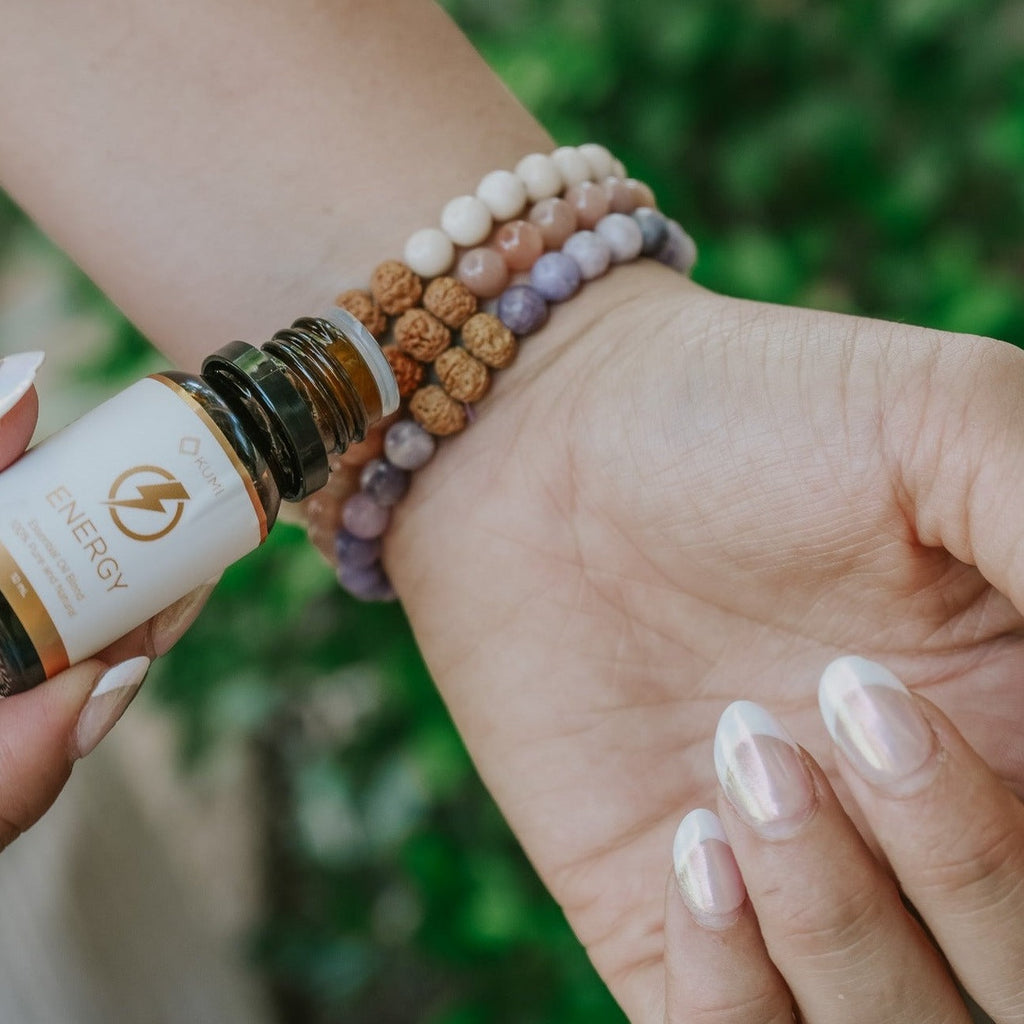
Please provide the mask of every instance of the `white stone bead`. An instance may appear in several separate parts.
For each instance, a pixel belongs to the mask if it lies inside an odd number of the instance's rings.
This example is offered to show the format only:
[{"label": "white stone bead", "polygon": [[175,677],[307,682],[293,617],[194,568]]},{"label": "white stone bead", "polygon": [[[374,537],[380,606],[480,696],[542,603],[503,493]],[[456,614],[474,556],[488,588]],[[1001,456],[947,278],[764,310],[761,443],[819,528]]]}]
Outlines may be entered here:
[{"label": "white stone bead", "polygon": [[515,169],[515,173],[524,182],[529,199],[534,202],[559,195],[563,188],[563,177],[549,154],[533,153],[521,159]]},{"label": "white stone bead", "polygon": [[620,213],[611,213],[599,220],[594,230],[608,245],[611,252],[611,259],[613,263],[627,262],[637,258],[642,250],[643,239],[640,227],[631,216]]},{"label": "white stone bead", "polygon": [[613,174],[613,158],[611,153],[602,145],[594,143],[587,143],[578,147],[579,152],[587,162],[591,170],[591,175],[594,181],[602,181]]},{"label": "white stone bead", "polygon": [[565,146],[557,148],[550,156],[561,173],[566,188],[587,180],[591,180],[592,175],[590,165],[584,157],[576,147]]},{"label": "white stone bead", "polygon": [[627,178],[627,172],[625,166],[622,161],[616,158],[613,158],[612,165],[612,176],[622,179]]},{"label": "white stone bead", "polygon": [[490,210],[484,202],[475,196],[463,195],[450,200],[445,206],[441,215],[441,227],[451,240],[459,246],[470,247],[478,245],[486,239],[490,232],[493,223]]},{"label": "white stone bead", "polygon": [[454,260],[454,247],[452,241],[444,232],[437,228],[424,228],[414,233],[407,241],[404,251],[404,261],[418,275],[429,278],[438,276],[450,269]]},{"label": "white stone bead", "polygon": [[476,194],[487,206],[496,220],[506,220],[516,217],[524,209],[527,199],[526,186],[520,178],[512,172],[504,170],[497,170],[486,174],[477,187]]},{"label": "white stone bead", "polygon": [[601,276],[608,268],[611,258],[611,252],[608,243],[594,231],[583,230],[575,233],[564,244],[562,252],[572,258],[580,269],[582,280],[588,281]]}]

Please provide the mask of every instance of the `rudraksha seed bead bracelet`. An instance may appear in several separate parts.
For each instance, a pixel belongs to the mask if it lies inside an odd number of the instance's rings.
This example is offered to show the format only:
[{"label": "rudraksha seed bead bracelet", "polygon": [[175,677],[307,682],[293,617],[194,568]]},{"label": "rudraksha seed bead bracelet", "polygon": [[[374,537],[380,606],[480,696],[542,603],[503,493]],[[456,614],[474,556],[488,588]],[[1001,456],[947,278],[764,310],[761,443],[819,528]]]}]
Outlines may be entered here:
[{"label": "rudraksha seed bead bracelet", "polygon": [[[474,405],[487,394],[493,372],[513,363],[520,342],[546,324],[551,306],[571,299],[586,282],[602,276],[613,266],[647,256],[688,274],[696,259],[696,246],[680,225],[656,209],[653,193],[644,183],[628,178],[622,165],[603,146],[589,144],[525,156],[513,171],[497,170],[483,176],[474,194],[455,197],[442,208],[439,226],[417,230],[406,242],[403,261],[388,260],[375,267],[367,290],[355,289],[341,293],[335,301],[361,321],[382,346],[398,383],[403,408],[389,425],[371,457],[361,468],[338,463],[345,483],[314,497],[309,508],[311,537],[321,542],[332,533],[339,584],[362,600],[392,600],[395,594],[381,563],[381,539],[390,521],[392,509],[408,492],[412,474],[433,458],[440,438],[460,432],[474,417]],[[359,473],[359,491],[338,501],[353,472]]]}]

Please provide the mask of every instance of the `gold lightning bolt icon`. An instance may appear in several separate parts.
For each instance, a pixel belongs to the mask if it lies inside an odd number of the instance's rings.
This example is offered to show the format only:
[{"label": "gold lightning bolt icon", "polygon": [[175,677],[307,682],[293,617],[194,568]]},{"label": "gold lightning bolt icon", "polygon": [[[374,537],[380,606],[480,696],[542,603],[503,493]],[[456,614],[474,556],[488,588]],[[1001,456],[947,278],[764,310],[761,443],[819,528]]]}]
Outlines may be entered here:
[{"label": "gold lightning bolt icon", "polygon": [[135,485],[138,493],[138,498],[111,500],[104,503],[110,506],[159,512],[166,512],[164,501],[177,501],[188,500],[190,496],[182,484],[176,480],[164,483],[144,484]]}]

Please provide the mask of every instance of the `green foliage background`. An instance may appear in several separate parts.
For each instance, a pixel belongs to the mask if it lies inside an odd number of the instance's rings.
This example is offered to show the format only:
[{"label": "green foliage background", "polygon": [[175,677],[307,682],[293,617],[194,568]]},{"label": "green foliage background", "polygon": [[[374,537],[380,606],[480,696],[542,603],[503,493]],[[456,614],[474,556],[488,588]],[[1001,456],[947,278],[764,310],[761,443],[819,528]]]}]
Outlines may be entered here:
[{"label": "green foliage background", "polygon": [[[561,142],[603,141],[657,191],[663,207],[685,224],[702,248],[695,278],[710,288],[751,298],[821,307],[997,336],[1019,344],[1024,338],[1024,304],[1018,284],[1024,256],[1024,8],[994,0],[825,0],[448,0],[446,5],[505,81]],[[187,761],[198,762],[224,738],[241,733],[256,751],[264,796],[266,911],[252,953],[272,981],[282,1020],[303,1022],[589,1024],[623,1020],[483,790],[417,655],[399,609],[355,606],[335,589],[329,573],[296,532],[283,529],[263,550],[229,571],[199,625],[155,670],[152,689],[185,726]],[[131,330],[120,324],[103,373],[127,367],[145,351]]]}]

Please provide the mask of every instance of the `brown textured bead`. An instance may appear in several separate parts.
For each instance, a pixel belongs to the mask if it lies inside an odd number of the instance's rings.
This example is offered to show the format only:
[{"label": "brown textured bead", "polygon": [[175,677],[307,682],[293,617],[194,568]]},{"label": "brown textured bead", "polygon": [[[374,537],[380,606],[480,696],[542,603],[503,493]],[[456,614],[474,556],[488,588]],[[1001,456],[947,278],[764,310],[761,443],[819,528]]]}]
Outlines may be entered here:
[{"label": "brown textured bead", "polygon": [[378,340],[387,328],[387,317],[383,310],[370,293],[362,290],[352,289],[339,294],[335,300],[335,304],[355,316],[367,329]]},{"label": "brown textured bead", "polygon": [[452,328],[461,327],[464,322],[477,311],[477,299],[469,289],[461,282],[451,277],[445,276],[436,278],[429,283],[423,295],[423,306],[448,326]]},{"label": "brown textured bead", "polygon": [[465,427],[467,419],[465,407],[447,394],[440,385],[428,385],[419,389],[413,396],[409,404],[409,410],[415,419],[427,432],[439,436],[445,436],[459,432]]},{"label": "brown textured bead", "polygon": [[441,321],[423,308],[408,309],[394,324],[394,336],[396,344],[402,351],[423,362],[431,362],[451,344],[451,332]]},{"label": "brown textured bead", "polygon": [[463,346],[474,356],[487,366],[497,369],[505,368],[514,361],[517,350],[517,342],[512,332],[496,317],[487,313],[477,313],[466,322],[462,329],[461,335]]},{"label": "brown textured bead", "polygon": [[410,397],[422,383],[426,371],[422,363],[394,346],[388,346],[382,349],[383,353],[387,359],[395,376],[401,398],[405,399]]},{"label": "brown textured bead", "polygon": [[371,293],[387,315],[396,315],[402,313],[416,305],[422,296],[422,284],[418,276],[405,264],[396,260],[387,260],[378,265],[371,276]]},{"label": "brown textured bead", "polygon": [[459,401],[470,403],[478,401],[487,392],[490,382],[490,375],[486,366],[461,347],[451,347],[444,352],[435,361],[434,368],[445,391],[453,398]]}]

